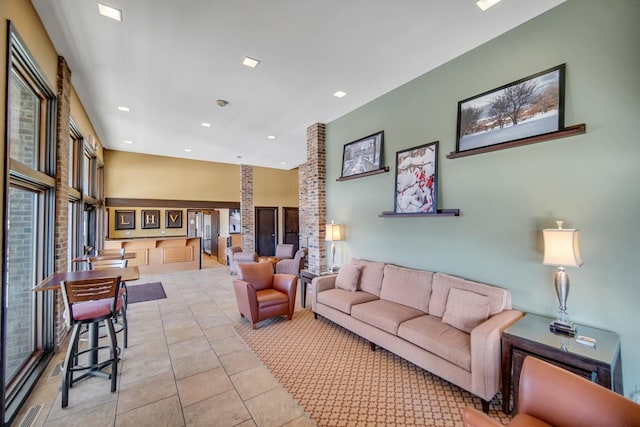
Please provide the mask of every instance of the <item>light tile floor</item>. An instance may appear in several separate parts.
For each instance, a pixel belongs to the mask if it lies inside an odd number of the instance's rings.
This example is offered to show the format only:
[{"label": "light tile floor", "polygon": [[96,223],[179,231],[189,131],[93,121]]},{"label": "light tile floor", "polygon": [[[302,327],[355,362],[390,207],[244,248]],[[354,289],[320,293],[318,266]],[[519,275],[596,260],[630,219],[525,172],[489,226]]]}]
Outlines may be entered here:
[{"label": "light tile floor", "polygon": [[228,269],[218,264],[218,268],[159,275],[145,275],[129,285],[161,281],[168,298],[129,305],[129,347],[124,350],[119,368],[118,390],[111,394],[108,379],[90,378],[75,385],[70,391],[68,409],[61,409],[60,376],[50,377],[65,355],[63,350],[56,355],[16,419],[15,425],[21,424],[26,412],[35,405],[44,406],[32,425],[37,426],[273,426],[312,426],[316,425],[239,337],[233,327],[233,323],[246,321],[239,317]]}]

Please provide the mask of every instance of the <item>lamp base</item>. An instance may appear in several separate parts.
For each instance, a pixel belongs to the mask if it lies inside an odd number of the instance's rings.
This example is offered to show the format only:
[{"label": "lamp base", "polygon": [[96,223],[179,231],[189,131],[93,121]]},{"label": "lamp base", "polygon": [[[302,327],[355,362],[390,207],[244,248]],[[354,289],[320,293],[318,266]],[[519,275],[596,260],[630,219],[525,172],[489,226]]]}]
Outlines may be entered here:
[{"label": "lamp base", "polygon": [[572,323],[568,322],[562,322],[557,320],[549,324],[549,328],[551,332],[558,334],[566,335],[573,337],[576,333],[576,329]]}]

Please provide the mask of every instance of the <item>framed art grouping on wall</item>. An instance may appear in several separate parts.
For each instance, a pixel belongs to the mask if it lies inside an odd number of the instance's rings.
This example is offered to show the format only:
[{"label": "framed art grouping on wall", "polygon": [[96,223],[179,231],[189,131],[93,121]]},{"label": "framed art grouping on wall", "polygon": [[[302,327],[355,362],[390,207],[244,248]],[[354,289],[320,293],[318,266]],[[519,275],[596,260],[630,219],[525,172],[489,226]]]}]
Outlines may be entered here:
[{"label": "framed art grouping on wall", "polygon": [[394,208],[395,214],[412,213],[437,213],[437,175],[438,141],[429,143],[405,150],[396,152],[396,175]]}]

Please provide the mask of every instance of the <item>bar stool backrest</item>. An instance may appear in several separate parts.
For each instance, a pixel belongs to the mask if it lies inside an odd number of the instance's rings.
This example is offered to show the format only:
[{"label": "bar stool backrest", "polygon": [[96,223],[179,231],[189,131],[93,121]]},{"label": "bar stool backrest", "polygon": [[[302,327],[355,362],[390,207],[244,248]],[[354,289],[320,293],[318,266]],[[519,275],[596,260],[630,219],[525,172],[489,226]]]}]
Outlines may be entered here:
[{"label": "bar stool backrest", "polygon": [[74,317],[73,312],[73,305],[79,303],[110,298],[111,313],[115,318],[119,286],[121,276],[115,276],[113,277],[81,280],[75,281],[63,281],[61,285],[63,300],[67,314],[65,320],[69,328],[72,325]]}]

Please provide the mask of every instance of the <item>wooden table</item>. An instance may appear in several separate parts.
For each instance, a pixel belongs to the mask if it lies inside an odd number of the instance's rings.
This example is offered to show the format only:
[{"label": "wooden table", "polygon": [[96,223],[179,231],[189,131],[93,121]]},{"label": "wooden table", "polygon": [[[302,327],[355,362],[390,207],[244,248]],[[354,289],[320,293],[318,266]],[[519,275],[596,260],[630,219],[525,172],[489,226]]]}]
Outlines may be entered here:
[{"label": "wooden table", "polygon": [[549,325],[554,319],[552,318],[528,313],[502,333],[502,383],[503,413],[509,414],[510,392],[513,383],[513,412],[517,414],[517,405],[520,373],[524,359],[528,354],[570,371],[621,394],[623,394],[620,338],[617,333],[583,325],[576,324],[576,336],[581,335],[597,339],[595,347],[586,346],[577,342],[575,338],[550,332]]},{"label": "wooden table", "polygon": [[122,255],[118,254],[96,255],[87,255],[87,254],[73,258],[71,262],[77,263],[88,262],[90,258],[95,258],[100,260],[123,259],[127,260],[136,258],[137,254],[133,252],[129,252]]},{"label": "wooden table", "polygon": [[125,282],[140,279],[138,266],[132,266],[134,267],[118,268],[114,268],[95,270],[64,272],[55,273],[45,279],[32,289],[32,291],[40,291],[55,290],[60,288],[62,281],[72,281],[119,276],[121,276],[121,281]]}]

